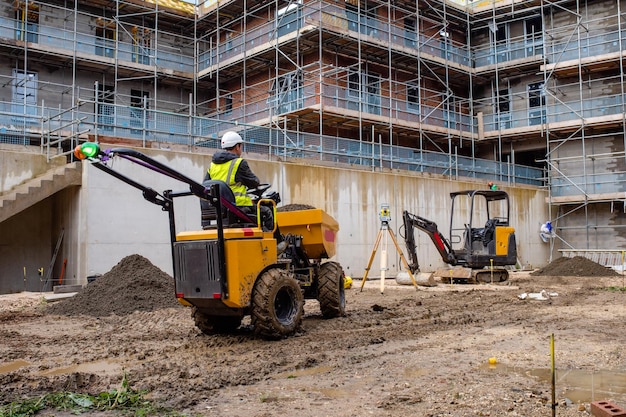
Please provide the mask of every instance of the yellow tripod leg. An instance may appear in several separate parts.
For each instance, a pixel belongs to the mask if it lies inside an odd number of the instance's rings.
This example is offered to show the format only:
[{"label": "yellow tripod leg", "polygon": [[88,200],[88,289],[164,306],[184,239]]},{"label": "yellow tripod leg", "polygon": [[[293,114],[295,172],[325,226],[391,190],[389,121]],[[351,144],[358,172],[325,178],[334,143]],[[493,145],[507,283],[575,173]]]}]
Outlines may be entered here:
[{"label": "yellow tripod leg", "polygon": [[413,275],[400,247],[396,239],[395,235],[391,229],[389,229],[389,233],[390,233],[395,246],[402,261],[405,268],[406,268],[409,275],[416,290],[418,289],[418,286],[416,281]]},{"label": "yellow tripod leg", "polygon": [[382,229],[381,229],[378,234],[367,266],[365,270],[365,273],[362,279],[361,285],[360,287],[360,291],[362,291],[364,285],[371,266],[381,239],[382,235]]}]

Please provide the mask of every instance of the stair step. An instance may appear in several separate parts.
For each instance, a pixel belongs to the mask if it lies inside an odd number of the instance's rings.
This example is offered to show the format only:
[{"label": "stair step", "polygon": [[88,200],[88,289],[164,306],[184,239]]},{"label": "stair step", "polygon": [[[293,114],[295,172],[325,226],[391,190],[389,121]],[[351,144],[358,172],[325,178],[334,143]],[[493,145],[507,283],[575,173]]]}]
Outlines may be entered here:
[{"label": "stair step", "polygon": [[82,184],[82,166],[81,162],[74,162],[63,166],[53,168],[42,175],[32,179],[15,187],[9,192],[0,195],[0,222],[4,221],[11,217],[69,186]]}]

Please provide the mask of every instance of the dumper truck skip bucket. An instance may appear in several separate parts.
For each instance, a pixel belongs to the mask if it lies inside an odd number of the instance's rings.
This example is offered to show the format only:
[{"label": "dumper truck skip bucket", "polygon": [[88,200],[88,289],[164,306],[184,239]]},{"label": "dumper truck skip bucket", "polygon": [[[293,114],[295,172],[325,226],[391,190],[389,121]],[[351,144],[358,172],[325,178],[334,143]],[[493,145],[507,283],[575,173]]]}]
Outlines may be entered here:
[{"label": "dumper truck skip bucket", "polygon": [[277,213],[277,222],[280,228],[281,233],[286,234],[299,235],[303,237],[304,248],[309,258],[314,259],[330,258],[336,254],[336,236],[339,229],[339,226],[336,220],[321,209],[308,209],[306,210],[285,211]]}]

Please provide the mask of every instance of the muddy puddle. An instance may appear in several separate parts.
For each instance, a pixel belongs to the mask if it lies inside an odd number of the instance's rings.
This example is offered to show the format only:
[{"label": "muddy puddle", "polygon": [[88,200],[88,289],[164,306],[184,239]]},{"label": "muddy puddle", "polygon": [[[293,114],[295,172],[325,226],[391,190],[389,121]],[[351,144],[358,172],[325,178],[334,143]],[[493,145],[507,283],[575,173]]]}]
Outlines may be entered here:
[{"label": "muddy puddle", "polygon": [[[611,399],[626,402],[626,372],[618,370],[582,370],[578,369],[568,370],[555,369],[555,388],[559,395],[574,403],[583,403]],[[503,363],[480,365],[484,369],[499,374],[506,374],[515,373],[534,377],[543,382],[547,387],[551,387],[552,373],[550,369],[541,368],[527,369],[507,366]]]}]

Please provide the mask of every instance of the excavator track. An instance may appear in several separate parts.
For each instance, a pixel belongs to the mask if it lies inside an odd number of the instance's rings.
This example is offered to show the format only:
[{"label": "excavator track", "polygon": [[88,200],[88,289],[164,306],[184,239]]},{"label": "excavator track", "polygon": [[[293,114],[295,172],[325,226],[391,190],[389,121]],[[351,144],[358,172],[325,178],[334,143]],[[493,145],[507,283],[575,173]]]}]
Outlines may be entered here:
[{"label": "excavator track", "polygon": [[508,271],[505,269],[498,268],[493,270],[473,270],[472,277],[476,283],[491,283],[504,282],[508,280],[509,276]]},{"label": "excavator track", "polygon": [[443,283],[462,283],[469,284],[492,283],[504,282],[508,280],[509,276],[508,270],[503,268],[485,269],[473,269],[462,267],[457,267],[449,269],[443,268],[437,270],[433,275],[440,278]]}]

